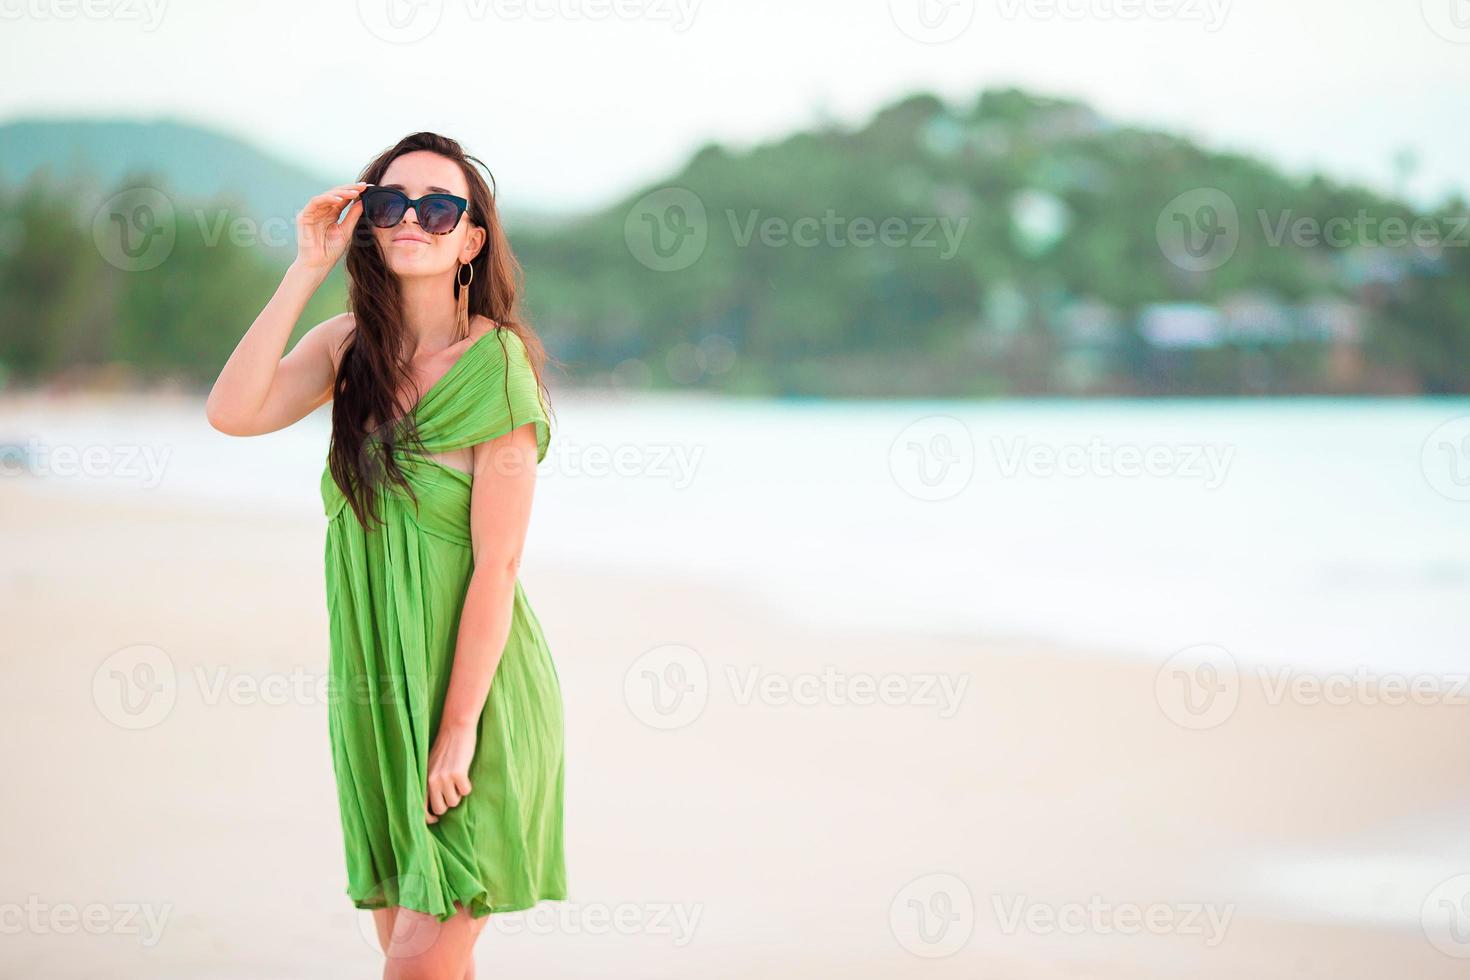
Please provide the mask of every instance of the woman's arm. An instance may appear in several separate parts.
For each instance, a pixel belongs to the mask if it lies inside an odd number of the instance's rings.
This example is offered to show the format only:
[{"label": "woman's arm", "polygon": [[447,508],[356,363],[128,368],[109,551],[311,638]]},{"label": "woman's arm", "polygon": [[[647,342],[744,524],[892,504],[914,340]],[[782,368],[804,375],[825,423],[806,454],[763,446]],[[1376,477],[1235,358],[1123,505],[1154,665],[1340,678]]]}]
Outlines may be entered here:
[{"label": "woman's arm", "polygon": [[230,435],[245,436],[269,433],[294,423],[330,399],[335,372],[331,348],[345,339],[352,319],[345,313],[314,326],[283,359],[284,348],[309,300],[345,250],[362,207],[357,196],[363,184],[342,185],[312,199],[297,216],[298,255],[287,270],[278,289],[230,355],[206,401],[206,415],[213,428]]},{"label": "woman's arm", "polygon": [[471,496],[471,533],[474,564],[460,620],[456,649],[438,731],[428,761],[426,819],[430,824],[470,792],[469,767],[475,748],[478,727],[496,669],[509,637],[513,610],[514,590],[530,516],[537,464],[536,426],[527,424],[473,448],[473,478]]}]

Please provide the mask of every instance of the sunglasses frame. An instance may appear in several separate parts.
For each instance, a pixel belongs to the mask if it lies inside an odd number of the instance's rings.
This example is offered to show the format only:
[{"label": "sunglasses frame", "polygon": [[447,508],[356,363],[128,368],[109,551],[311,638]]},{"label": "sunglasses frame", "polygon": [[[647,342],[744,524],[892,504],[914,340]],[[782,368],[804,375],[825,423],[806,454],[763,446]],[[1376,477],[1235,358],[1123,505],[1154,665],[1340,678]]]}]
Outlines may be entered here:
[{"label": "sunglasses frame", "polygon": [[[392,228],[402,223],[409,209],[413,209],[421,229],[426,233],[436,235],[444,235],[452,233],[469,210],[469,201],[463,197],[441,192],[426,194],[418,198],[411,198],[400,189],[371,184],[360,192],[359,199],[363,201],[364,213],[366,217],[367,206],[366,199],[370,193],[394,195],[404,201],[404,210],[398,221],[390,225],[378,225],[369,218],[369,225],[378,228]],[[423,226],[418,207],[422,202],[435,200],[448,201],[454,205],[458,212],[450,228],[442,232],[433,232]]]}]

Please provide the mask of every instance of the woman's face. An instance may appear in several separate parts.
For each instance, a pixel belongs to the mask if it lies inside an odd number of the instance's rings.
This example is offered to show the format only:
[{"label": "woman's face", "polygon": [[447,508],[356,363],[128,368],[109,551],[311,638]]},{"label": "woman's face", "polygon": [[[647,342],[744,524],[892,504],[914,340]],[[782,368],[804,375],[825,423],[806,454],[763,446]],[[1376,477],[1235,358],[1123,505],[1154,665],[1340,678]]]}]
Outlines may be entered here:
[{"label": "woman's face", "polygon": [[[391,228],[372,227],[373,232],[390,271],[400,277],[438,277],[456,274],[460,264],[470,262],[484,243],[486,232],[471,222],[468,212],[462,216],[453,231],[442,235],[430,235],[420,227],[415,209],[409,208],[399,223]],[[451,160],[430,151],[416,151],[394,158],[378,183],[402,191],[412,200],[429,193],[447,193],[469,199],[468,184],[460,167]]]}]

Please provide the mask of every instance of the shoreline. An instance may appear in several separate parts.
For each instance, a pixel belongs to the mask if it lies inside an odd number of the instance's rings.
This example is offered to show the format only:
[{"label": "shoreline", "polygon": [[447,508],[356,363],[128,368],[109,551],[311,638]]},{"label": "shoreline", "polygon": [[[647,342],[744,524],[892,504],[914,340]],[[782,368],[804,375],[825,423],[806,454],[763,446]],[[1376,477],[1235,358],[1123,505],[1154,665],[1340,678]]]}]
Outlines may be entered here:
[{"label": "shoreline", "polygon": [[[843,406],[963,405],[970,408],[1017,406],[1033,408],[1091,406],[1166,406],[1217,407],[1238,410],[1243,407],[1295,408],[1330,405],[1376,407],[1416,403],[1470,406],[1470,394],[1398,391],[1355,394],[1316,392],[1267,395],[1065,395],[1061,394],[921,397],[913,396],[835,396],[737,392],[696,388],[644,388],[584,383],[572,384],[560,378],[555,387],[556,396],[591,402],[614,402],[642,398],[678,401],[748,404],[771,403],[787,407],[808,404]],[[0,412],[11,406],[74,404],[85,408],[88,404],[177,405],[201,406],[209,393],[209,387],[162,383],[150,386],[72,386],[51,382],[21,384],[13,382],[0,388]]]},{"label": "shoreline", "polygon": [[[1303,666],[1230,654],[1240,675],[1254,674],[1257,686],[1278,702],[1288,687],[1323,704],[1351,704],[1374,699],[1390,703],[1441,703],[1448,697],[1454,705],[1470,706],[1470,670],[1437,676],[1427,671],[1381,670],[1357,663],[1349,667]],[[1049,655],[1065,661],[1102,659],[1121,665],[1148,666],[1159,670],[1174,651],[1144,651],[1137,646],[1118,642],[1083,645],[1063,637],[991,630],[937,627],[920,624],[900,631],[896,626],[880,624],[859,629],[896,634],[947,644],[983,644],[998,650],[1045,649]],[[320,523],[322,515],[298,500],[243,500],[181,493],[135,495],[123,501],[108,493],[108,486],[79,481],[63,490],[89,506],[117,505],[124,512],[137,509],[164,516],[185,512],[195,516],[233,517],[245,513],[261,518]],[[759,609],[760,615],[778,617],[809,628],[841,628],[822,617],[801,617],[740,577],[671,565],[639,572],[654,579],[679,579],[722,594],[739,593],[743,602]],[[527,567],[539,568],[554,578],[573,577],[588,570],[556,560],[526,558]],[[20,492],[44,501],[47,489],[57,484],[37,481],[14,484]],[[605,575],[618,571],[614,562],[591,566],[596,574]],[[1359,692],[1354,696],[1344,696],[1345,685]]]}]

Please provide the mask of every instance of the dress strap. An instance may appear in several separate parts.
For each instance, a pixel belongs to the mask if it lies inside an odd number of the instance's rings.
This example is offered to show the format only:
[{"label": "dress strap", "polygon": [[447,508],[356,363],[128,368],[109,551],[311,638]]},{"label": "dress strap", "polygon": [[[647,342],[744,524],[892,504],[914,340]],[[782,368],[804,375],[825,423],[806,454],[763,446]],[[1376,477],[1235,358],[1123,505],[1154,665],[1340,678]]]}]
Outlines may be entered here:
[{"label": "dress strap", "polygon": [[415,410],[414,416],[425,452],[444,453],[486,442],[529,422],[536,425],[538,463],[544,459],[549,445],[550,430],[549,417],[524,341],[513,331],[499,326],[476,340],[460,357],[466,364],[456,364],[446,382],[430,391]]}]

